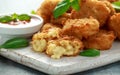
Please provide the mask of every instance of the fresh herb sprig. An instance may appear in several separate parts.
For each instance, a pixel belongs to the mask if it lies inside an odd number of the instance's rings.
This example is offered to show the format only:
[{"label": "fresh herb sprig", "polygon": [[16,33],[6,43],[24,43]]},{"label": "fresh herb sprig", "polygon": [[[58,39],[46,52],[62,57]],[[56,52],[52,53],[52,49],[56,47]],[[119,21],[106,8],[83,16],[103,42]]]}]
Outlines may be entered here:
[{"label": "fresh herb sprig", "polygon": [[12,17],[8,16],[2,16],[1,18],[0,16],[0,21],[1,23],[5,23],[9,22],[13,20]]},{"label": "fresh herb sprig", "polygon": [[76,10],[78,10],[76,11],[80,10],[80,4],[79,6],[80,0],[63,0],[59,3],[58,4],[55,8],[53,12],[54,18],[57,18],[63,14],[71,8],[69,7],[71,7]]},{"label": "fresh herb sprig", "polygon": [[12,21],[17,21],[18,14],[15,13],[11,15],[11,18],[14,20]]},{"label": "fresh herb sprig", "polygon": [[118,11],[120,11],[120,1],[117,1],[112,3],[113,8],[117,10]]},{"label": "fresh herb sprig", "polygon": [[3,23],[7,23],[13,21],[18,21],[16,20],[23,21],[30,21],[31,18],[32,17],[26,14],[20,14],[20,15],[15,13],[9,16],[4,16],[0,17],[0,22]]},{"label": "fresh herb sprig", "polygon": [[25,14],[21,14],[20,16],[19,14],[17,18],[21,21],[30,21],[31,17],[29,15]]}]

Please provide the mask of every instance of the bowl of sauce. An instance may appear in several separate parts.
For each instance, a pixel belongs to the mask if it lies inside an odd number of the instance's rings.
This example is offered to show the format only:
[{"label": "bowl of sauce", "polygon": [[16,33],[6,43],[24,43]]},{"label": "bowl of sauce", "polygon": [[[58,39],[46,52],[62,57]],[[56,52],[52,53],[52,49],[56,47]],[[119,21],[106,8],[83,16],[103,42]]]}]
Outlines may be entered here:
[{"label": "bowl of sauce", "polygon": [[39,31],[43,24],[43,20],[40,16],[32,14],[6,14],[4,15],[0,15],[0,43],[1,43],[6,40],[11,38],[18,37],[23,37],[28,38],[34,34],[35,33]]}]

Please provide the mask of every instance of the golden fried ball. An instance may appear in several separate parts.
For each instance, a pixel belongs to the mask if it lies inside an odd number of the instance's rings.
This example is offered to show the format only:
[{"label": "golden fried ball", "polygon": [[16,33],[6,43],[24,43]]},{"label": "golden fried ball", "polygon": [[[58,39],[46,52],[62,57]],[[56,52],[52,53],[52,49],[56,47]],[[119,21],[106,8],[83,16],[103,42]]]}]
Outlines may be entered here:
[{"label": "golden fried ball", "polygon": [[113,31],[100,30],[97,34],[90,36],[82,42],[84,42],[85,49],[86,48],[93,48],[101,50],[107,50],[111,48],[112,46],[112,44],[115,38],[115,36],[113,32]]},{"label": "golden fried ball", "polygon": [[116,12],[111,3],[105,0],[106,1],[100,1],[104,4],[106,4],[106,5],[110,10],[110,15],[107,17],[114,15]]},{"label": "golden fried ball", "polygon": [[77,37],[80,39],[83,37],[87,38],[87,37],[97,33],[99,29],[99,23],[96,19],[90,18],[86,18],[82,19],[71,19],[67,20],[63,28],[63,34],[70,35]]},{"label": "golden fried ball", "polygon": [[52,40],[48,42],[48,45],[46,50],[46,54],[50,56],[51,58],[58,59],[62,57],[63,56],[74,56],[79,54],[80,50],[84,49],[83,48],[83,43],[79,40],[77,38],[69,37],[63,37],[63,38],[55,40]]},{"label": "golden fried ball", "polygon": [[92,17],[96,19],[100,22],[100,26],[103,26],[106,22],[106,21],[108,18],[111,12],[111,11],[107,5],[106,4],[106,3],[101,2],[103,1],[93,0],[84,0],[82,1],[80,6],[81,6],[80,10],[78,11],[73,10],[71,14],[72,18],[74,19],[79,18],[77,19],[82,18],[84,18],[92,16]]},{"label": "golden fried ball", "polygon": [[44,1],[41,5],[36,12],[37,15],[41,16],[44,20],[45,23],[51,22],[50,21],[52,14],[53,16],[53,11],[56,6],[61,0],[44,0]]},{"label": "golden fried ball", "polygon": [[114,31],[118,39],[120,39],[120,13],[117,13],[112,16],[110,18],[108,22],[108,25],[109,29]]},{"label": "golden fried ball", "polygon": [[49,30],[45,32],[39,32],[33,35],[31,44],[34,51],[38,51],[41,52],[45,51],[47,44],[48,41],[50,40],[59,38],[60,37],[59,33],[60,34],[61,29],[57,28],[49,28],[51,29],[47,29]]}]

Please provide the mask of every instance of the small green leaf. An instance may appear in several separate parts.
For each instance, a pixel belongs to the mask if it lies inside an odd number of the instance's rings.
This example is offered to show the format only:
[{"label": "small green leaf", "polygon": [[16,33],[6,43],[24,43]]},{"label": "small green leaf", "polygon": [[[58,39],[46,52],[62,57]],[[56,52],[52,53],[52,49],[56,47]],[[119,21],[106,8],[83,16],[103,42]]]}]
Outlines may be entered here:
[{"label": "small green leaf", "polygon": [[31,14],[35,14],[37,13],[33,10],[32,9]]},{"label": "small green leaf", "polygon": [[85,56],[90,57],[99,56],[100,55],[100,51],[96,49],[89,49],[85,50],[79,54],[82,56]]},{"label": "small green leaf", "polygon": [[112,4],[113,8],[117,9],[115,10],[120,10],[120,1],[116,1],[118,2],[113,2]]},{"label": "small green leaf", "polygon": [[4,17],[0,17],[0,22],[3,23],[7,23],[11,21],[12,21],[12,17],[10,16],[2,16]]},{"label": "small green leaf", "polygon": [[12,18],[15,22],[17,20],[18,14],[15,13],[11,15]]},{"label": "small green leaf", "polygon": [[80,5],[79,4],[80,0],[73,0],[71,3],[71,7],[77,11],[81,10],[80,9]]},{"label": "small green leaf", "polygon": [[5,42],[4,44],[12,42],[16,40],[23,39],[25,38],[20,37],[16,37],[11,39],[10,39]]},{"label": "small green leaf", "polygon": [[23,38],[12,38],[14,39],[7,40],[4,44],[0,45],[0,48],[13,49],[21,48],[26,47],[29,45],[29,41],[27,39]]},{"label": "small green leaf", "polygon": [[26,14],[25,14],[21,14],[20,16],[19,14],[17,18],[21,21],[25,21],[23,20],[28,21],[32,18],[28,15]]},{"label": "small green leaf", "polygon": [[70,8],[70,4],[69,0],[63,0],[63,1],[59,3],[56,7],[53,12],[54,17],[57,18],[63,14]]}]

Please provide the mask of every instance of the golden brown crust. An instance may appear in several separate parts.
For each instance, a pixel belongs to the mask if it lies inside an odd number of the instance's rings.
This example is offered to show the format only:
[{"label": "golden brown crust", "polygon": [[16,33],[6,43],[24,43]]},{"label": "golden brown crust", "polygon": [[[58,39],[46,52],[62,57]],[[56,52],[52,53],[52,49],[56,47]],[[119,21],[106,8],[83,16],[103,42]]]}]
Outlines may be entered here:
[{"label": "golden brown crust", "polygon": [[52,24],[47,24],[45,28],[44,26],[44,30],[41,31],[43,32],[39,32],[33,35],[31,43],[31,45],[34,51],[43,52],[46,50],[47,45],[48,41],[55,39],[58,39],[60,36],[61,29],[55,26],[48,26]]},{"label": "golden brown crust", "polygon": [[34,34],[32,38],[33,42],[35,40],[39,40],[47,38],[47,34],[46,33],[42,33],[38,32],[39,33]]},{"label": "golden brown crust", "polygon": [[84,39],[84,44],[85,48],[93,48],[101,50],[106,50],[110,49],[115,38],[115,36],[113,32],[112,31],[100,30],[99,33],[96,34],[87,38],[88,39]]},{"label": "golden brown crust", "polygon": [[112,3],[113,2],[120,1],[118,0],[99,0],[102,1],[108,1]]},{"label": "golden brown crust", "polygon": [[101,1],[95,0],[85,0],[81,2],[81,7],[80,11],[77,11],[73,10],[71,14],[73,15],[71,15],[73,19],[78,18],[84,18],[92,16],[93,17],[99,21],[100,22],[100,26],[103,26],[106,22],[107,18],[108,20],[108,16],[109,16],[111,11],[110,10],[106,5],[106,4]]},{"label": "golden brown crust", "polygon": [[63,26],[67,20],[71,18],[71,13],[64,13],[64,14],[57,18],[54,18],[52,15],[51,19],[51,23]]},{"label": "golden brown crust", "polygon": [[79,54],[80,50],[84,49],[83,48],[83,43],[78,39],[73,37],[69,37],[65,36],[67,37],[60,38],[56,40],[52,40],[48,42],[48,45],[46,50],[46,54],[52,57],[53,58],[58,59],[62,57],[63,56],[75,56]]},{"label": "golden brown crust", "polygon": [[51,15],[53,15],[53,11],[56,6],[58,3],[59,2],[62,0],[44,0],[44,1],[41,5],[39,9],[38,7],[38,10],[36,12],[37,15],[41,16],[44,20],[45,23],[49,23],[51,18]]},{"label": "golden brown crust", "polygon": [[60,28],[60,29],[62,28],[58,26],[60,25],[55,25],[51,23],[47,23],[43,25],[40,31],[43,32],[45,32],[52,28]]},{"label": "golden brown crust", "polygon": [[117,13],[112,16],[110,18],[108,22],[108,25],[109,29],[114,31],[118,39],[120,39],[120,13]]},{"label": "golden brown crust", "polygon": [[90,18],[86,18],[82,19],[71,19],[67,20],[63,28],[63,34],[70,35],[77,37],[80,39],[83,37],[86,38],[89,36],[97,33],[99,29],[99,23],[96,19]]},{"label": "golden brown crust", "polygon": [[111,3],[105,0],[106,1],[100,1],[103,2],[105,5],[106,3],[106,5],[110,10],[110,16],[114,15],[116,12]]}]

